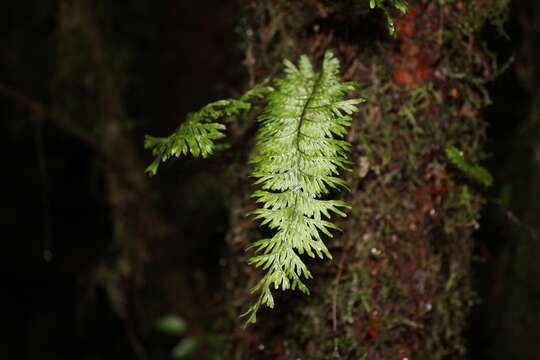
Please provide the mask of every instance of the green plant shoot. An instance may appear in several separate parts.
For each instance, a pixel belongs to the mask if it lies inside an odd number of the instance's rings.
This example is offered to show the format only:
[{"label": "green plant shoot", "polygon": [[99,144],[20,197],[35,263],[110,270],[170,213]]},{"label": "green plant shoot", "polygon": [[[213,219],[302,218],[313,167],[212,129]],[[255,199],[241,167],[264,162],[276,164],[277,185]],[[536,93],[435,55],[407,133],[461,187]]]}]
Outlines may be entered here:
[{"label": "green plant shoot", "polygon": [[477,165],[475,166],[468,163],[464,157],[461,151],[455,146],[449,145],[446,149],[446,153],[448,158],[452,163],[466,174],[471,177],[480,182],[487,187],[491,186],[493,183],[493,178],[489,171],[483,167]]},{"label": "green plant shoot", "polygon": [[264,270],[265,274],[252,291],[259,294],[257,300],[243,315],[248,317],[247,323],[255,322],[258,309],[263,305],[273,308],[275,302],[270,289],[297,289],[309,295],[309,291],[301,278],[310,279],[312,275],[300,257],[304,253],[311,257],[333,258],[322,240],[321,233],[332,237],[330,230],[339,228],[328,220],[331,213],[346,216],[342,209],[350,208],[345,202],[337,200],[324,200],[319,198],[328,194],[330,188],[345,187],[345,181],[338,177],[339,170],[346,169],[350,143],[336,138],[346,135],[351,121],[350,115],[358,110],[356,105],[364,99],[344,99],[345,94],[355,89],[355,84],[341,81],[339,74],[339,62],[329,50],[325,55],[321,72],[315,72],[306,56],[302,56],[298,67],[285,59],[286,78],[276,80],[276,91],[270,94],[268,107],[258,118],[260,125],[256,147],[255,168],[252,175],[261,189],[254,192],[253,196],[263,206],[252,212],[264,224],[277,231],[273,237],[256,241],[247,249],[254,249],[258,254],[250,259],[249,263]]},{"label": "green plant shoot", "polygon": [[332,213],[343,217],[348,206],[344,201],[320,198],[328,195],[331,189],[346,187],[345,181],[339,177],[339,171],[347,169],[350,144],[341,138],[347,134],[351,121],[351,115],[358,110],[357,105],[365,99],[345,99],[345,95],[356,88],[354,83],[341,81],[339,73],[339,62],[330,51],[326,51],[321,72],[315,72],[307,56],[302,56],[297,66],[288,60],[284,61],[286,77],[274,80],[275,87],[256,87],[240,98],[216,101],[189,115],[186,122],[180,125],[174,134],[166,138],[146,137],[145,147],[152,150],[155,159],[146,171],[152,175],[156,173],[160,162],[189,153],[196,157],[206,158],[219,148],[215,141],[224,137],[225,125],[216,121],[221,118],[231,118],[250,111],[255,103],[269,102],[258,118],[259,128],[256,146],[257,155],[252,161],[255,165],[252,175],[260,188],[251,195],[263,206],[251,213],[276,232],[273,237],[256,241],[246,250],[254,250],[257,254],[249,259],[249,263],[263,270],[265,274],[251,291],[257,294],[257,299],[242,316],[248,317],[246,324],[255,322],[257,312],[262,305],[274,308],[274,299],[270,289],[297,289],[309,295],[309,290],[302,280],[313,277],[299,255],[306,254],[311,257],[333,258],[322,240],[322,234],[332,237],[330,230],[339,228],[329,220]]}]

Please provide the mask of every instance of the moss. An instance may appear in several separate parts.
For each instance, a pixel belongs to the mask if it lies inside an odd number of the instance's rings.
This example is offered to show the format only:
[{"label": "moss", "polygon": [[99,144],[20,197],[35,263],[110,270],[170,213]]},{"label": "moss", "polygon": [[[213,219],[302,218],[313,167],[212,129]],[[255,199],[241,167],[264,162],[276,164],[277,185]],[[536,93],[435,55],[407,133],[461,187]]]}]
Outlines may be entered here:
[{"label": "moss", "polygon": [[[354,206],[349,217],[338,225],[345,231],[327,242],[334,258],[332,264],[315,262],[309,266],[317,276],[310,284],[311,297],[290,295],[279,297],[276,310],[262,315],[257,326],[235,338],[236,354],[230,358],[256,359],[460,359],[466,355],[463,333],[470,308],[476,301],[470,278],[470,265],[473,246],[472,237],[483,201],[479,190],[449,164],[445,152],[446,146],[455,145],[467,154],[472,164],[484,158],[482,149],[485,125],[478,112],[485,105],[484,80],[495,75],[496,67],[475,40],[475,36],[485,23],[504,13],[507,2],[483,3],[481,20],[473,15],[474,2],[440,1],[432,1],[420,8],[420,1],[410,1],[412,15],[404,20],[414,25],[414,31],[404,32],[398,41],[372,31],[384,31],[384,25],[365,31],[361,24],[373,21],[370,14],[359,8],[352,17],[333,2],[315,1],[268,1],[252,3],[253,21],[250,25],[259,36],[246,50],[255,62],[247,68],[256,81],[274,73],[280,57],[309,53],[313,59],[332,46],[343,61],[345,77],[361,83],[360,95],[369,100],[355,120],[347,139],[354,145],[351,158],[356,168],[347,176],[352,192],[340,195]],[[241,215],[234,215],[229,242],[232,258],[242,257],[242,249],[258,230]],[[227,281],[234,282],[234,289],[244,289],[255,282],[259,275],[233,260]],[[247,293],[234,290],[228,301],[236,306],[249,303]],[[251,206],[247,197],[231,206],[235,214],[244,214],[236,209]],[[240,326],[240,322],[232,317],[230,323],[223,326],[231,331]],[[409,75],[419,70],[426,73],[422,78]],[[240,190],[249,193],[249,184],[244,181]],[[258,344],[264,344],[265,351],[258,350]]]},{"label": "moss", "polygon": [[[459,11],[449,11],[448,16],[454,27],[459,30],[466,39],[474,39],[482,28],[488,24],[495,26],[501,36],[508,37],[504,30],[504,25],[508,18],[509,0],[483,0],[479,1],[470,0],[466,1],[447,1]],[[450,34],[446,35],[450,37],[454,36]]]}]

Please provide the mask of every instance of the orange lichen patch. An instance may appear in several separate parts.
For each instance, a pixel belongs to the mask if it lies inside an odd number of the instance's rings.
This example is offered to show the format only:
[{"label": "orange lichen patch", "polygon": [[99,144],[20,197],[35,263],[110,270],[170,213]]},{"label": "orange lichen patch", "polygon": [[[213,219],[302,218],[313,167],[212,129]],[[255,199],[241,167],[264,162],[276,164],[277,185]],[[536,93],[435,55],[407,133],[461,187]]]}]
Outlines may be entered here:
[{"label": "orange lichen patch", "polygon": [[380,321],[379,317],[375,316],[372,316],[370,322],[369,326],[367,330],[367,334],[373,338],[375,338],[377,337],[380,325]]},{"label": "orange lichen patch", "polygon": [[429,79],[430,75],[430,69],[429,65],[422,55],[418,55],[411,58],[403,58],[395,67],[394,75],[393,79],[395,83],[406,85],[411,85],[420,84],[425,82]]},{"label": "orange lichen patch", "polygon": [[416,11],[412,10],[404,16],[399,18],[395,21],[398,32],[402,40],[409,37],[413,37],[417,35],[417,30],[415,21],[416,15]]},{"label": "orange lichen patch", "polygon": [[460,98],[461,96],[462,90],[462,86],[458,83],[455,81],[447,81],[443,83],[442,83],[440,87],[436,90],[442,99],[455,100]]},{"label": "orange lichen patch", "polygon": [[394,68],[394,75],[393,79],[395,83],[406,85],[418,85],[427,81],[430,76],[430,67],[428,62],[423,53],[423,49],[418,44],[418,30],[416,23],[417,11],[411,10],[408,14],[396,20],[396,24],[400,38],[400,46],[401,56],[399,56]]}]

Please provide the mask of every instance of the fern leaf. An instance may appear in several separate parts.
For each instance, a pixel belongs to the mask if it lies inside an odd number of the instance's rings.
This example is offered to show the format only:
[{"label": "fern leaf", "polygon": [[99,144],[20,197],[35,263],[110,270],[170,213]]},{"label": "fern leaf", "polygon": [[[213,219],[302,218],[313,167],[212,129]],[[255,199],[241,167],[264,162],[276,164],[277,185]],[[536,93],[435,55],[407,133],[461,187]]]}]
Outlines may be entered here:
[{"label": "fern leaf", "polygon": [[[376,7],[380,8],[383,12],[385,16],[387,23],[387,27],[390,35],[394,37],[396,36],[396,29],[394,21],[391,15],[389,10],[386,5],[386,0],[370,0],[370,9],[374,9]],[[403,14],[407,14],[409,10],[409,6],[407,1],[401,0],[392,0],[391,2],[393,6]]]},{"label": "fern leaf", "polygon": [[214,141],[224,137],[223,131],[225,130],[225,125],[218,123],[202,123],[190,121],[180,125],[173,135],[165,138],[146,136],[145,141],[145,148],[150,149],[155,157],[154,161],[147,167],[146,172],[152,175],[156,174],[160,162],[164,162],[173,156],[177,157],[190,153],[195,157],[201,156],[205,158],[212,154],[216,146]]},{"label": "fern leaf", "polygon": [[476,165],[476,166],[470,164],[465,158],[460,150],[456,147],[452,145],[448,145],[446,149],[446,153],[448,158],[452,163],[466,174],[477,180],[487,187],[491,186],[493,183],[493,178],[487,169],[481,166]]},{"label": "fern leaf", "polygon": [[188,114],[187,118],[185,123],[181,124],[171,136],[163,138],[148,136],[145,137],[145,148],[151,149],[155,158],[153,162],[147,167],[146,172],[151,175],[155,175],[158,169],[160,163],[165,161],[172,157],[177,157],[191,153],[195,158],[200,156],[206,158],[219,148],[215,141],[224,137],[224,133],[226,126],[215,121],[221,118],[229,118],[251,110],[252,102],[262,99],[269,93],[273,91],[271,87],[257,86],[242,96],[239,100],[233,99],[228,99],[216,101],[206,105],[198,111]]},{"label": "fern leaf", "polygon": [[301,56],[298,67],[288,60],[284,61],[286,77],[275,81],[277,89],[270,94],[268,106],[258,119],[260,123],[256,148],[255,168],[252,174],[260,188],[251,195],[263,206],[251,213],[264,224],[277,231],[272,238],[255,241],[247,250],[252,249],[259,254],[250,258],[249,263],[264,270],[264,275],[251,292],[259,293],[258,300],[242,315],[248,317],[246,324],[255,322],[258,309],[262,304],[272,308],[275,304],[270,288],[295,289],[310,294],[303,280],[313,277],[299,255],[306,253],[309,257],[333,258],[322,240],[321,233],[332,237],[331,230],[339,228],[328,220],[332,213],[345,217],[344,209],[350,208],[345,202],[336,200],[324,200],[319,198],[329,193],[331,188],[346,187],[345,182],[339,177],[339,171],[347,168],[348,162],[347,158],[350,146],[348,142],[335,138],[344,136],[351,122],[351,114],[357,111],[357,106],[363,99],[344,100],[345,94],[355,89],[354,83],[342,82],[339,76],[339,62],[329,50],[325,55],[321,72],[316,73],[307,57]]}]

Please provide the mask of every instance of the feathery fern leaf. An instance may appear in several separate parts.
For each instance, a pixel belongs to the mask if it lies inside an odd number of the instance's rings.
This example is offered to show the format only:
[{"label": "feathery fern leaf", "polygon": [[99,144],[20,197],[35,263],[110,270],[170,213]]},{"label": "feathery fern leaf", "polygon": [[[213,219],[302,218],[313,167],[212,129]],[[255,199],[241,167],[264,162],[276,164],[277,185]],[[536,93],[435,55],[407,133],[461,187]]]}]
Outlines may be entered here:
[{"label": "feathery fern leaf", "polygon": [[355,89],[355,84],[341,81],[339,75],[339,62],[329,50],[325,55],[321,72],[316,73],[307,57],[302,55],[298,67],[289,61],[284,60],[286,77],[274,81],[278,89],[265,86],[257,86],[238,99],[221,100],[208,104],[196,112],[188,115],[186,122],[180,125],[173,135],[163,138],[147,136],[145,140],[145,148],[152,149],[155,159],[146,171],[151,175],[155,174],[161,161],[189,153],[196,157],[206,158],[219,148],[215,141],[224,137],[225,125],[215,121],[221,118],[230,118],[248,111],[256,104],[268,99],[268,106],[258,118],[260,125],[256,147],[255,168],[252,174],[260,188],[251,195],[264,206],[252,212],[262,223],[277,231],[273,238],[257,240],[246,250],[253,249],[259,254],[250,258],[249,263],[265,270],[264,276],[251,291],[260,293],[258,299],[243,316],[248,316],[247,323],[255,322],[257,312],[261,305],[275,306],[270,288],[297,289],[305,293],[310,293],[301,278],[308,279],[313,277],[299,256],[305,253],[310,257],[333,258],[322,240],[321,233],[331,237],[331,230],[339,228],[328,220],[332,214],[347,216],[343,210],[350,207],[343,201],[320,199],[333,188],[346,187],[345,181],[339,178],[339,171],[347,169],[350,144],[337,138],[345,136],[351,121],[350,115],[358,110],[356,106],[365,99],[344,99],[345,94]]},{"label": "feathery fern leaf", "polygon": [[354,83],[340,81],[339,62],[329,50],[325,55],[321,72],[316,73],[307,57],[302,55],[298,67],[288,60],[284,61],[286,77],[275,81],[277,89],[270,94],[268,106],[258,119],[260,126],[256,148],[255,167],[253,175],[261,189],[254,192],[252,196],[264,206],[252,212],[262,223],[277,231],[273,237],[256,241],[247,249],[253,249],[259,254],[250,258],[249,263],[264,270],[265,274],[251,291],[259,294],[258,300],[242,315],[248,317],[247,323],[256,322],[256,314],[261,305],[275,306],[270,288],[297,289],[305,293],[310,293],[301,278],[309,279],[313,276],[299,256],[305,253],[310,257],[333,258],[321,238],[321,233],[331,237],[331,229],[339,228],[328,220],[332,212],[341,216],[347,215],[341,210],[350,208],[345,202],[336,200],[324,200],[319,197],[329,193],[330,188],[346,187],[345,181],[338,177],[340,169],[346,169],[349,163],[347,157],[350,146],[348,142],[336,138],[346,134],[351,121],[350,115],[358,110],[356,105],[364,99],[344,99],[345,94],[355,89]]},{"label": "feathery fern leaf", "polygon": [[[159,166],[160,162],[168,160],[172,156],[178,157],[190,153],[195,157],[202,156],[204,159],[220,148],[215,141],[224,137],[224,133],[226,126],[215,121],[221,118],[229,118],[240,114],[250,110],[253,102],[259,101],[274,89],[270,87],[262,86],[257,86],[242,96],[239,100],[233,99],[219,100],[206,105],[196,112],[188,114],[186,122],[180,125],[175,132],[171,136],[163,138],[158,137],[146,136],[145,141],[145,148],[150,149],[155,157],[154,161],[147,167],[146,172],[151,175],[155,175]],[[221,147],[226,146],[221,143]]]},{"label": "feathery fern leaf", "polygon": [[454,165],[460,169],[466,174],[479,181],[485,186],[488,187],[493,184],[493,178],[487,169],[481,166],[476,165],[476,166],[470,164],[465,158],[460,150],[456,147],[452,145],[448,145],[446,149],[446,153],[448,158]]},{"label": "feathery fern leaf", "polygon": [[[394,21],[386,5],[386,0],[370,0],[370,8],[373,9],[376,7],[380,8],[383,12],[385,16],[389,33],[392,36],[396,36],[396,29]],[[409,6],[406,0],[389,0],[395,8],[404,14],[407,14],[409,10]]]},{"label": "feathery fern leaf", "polygon": [[225,125],[218,123],[199,123],[189,121],[180,125],[173,135],[165,138],[146,136],[145,141],[145,148],[150,149],[155,157],[154,161],[147,167],[146,172],[151,175],[155,175],[161,161],[166,161],[169,157],[184,155],[189,152],[195,157],[202,156],[204,159],[213,153],[215,146],[214,141],[225,136],[222,132],[225,128]]}]

